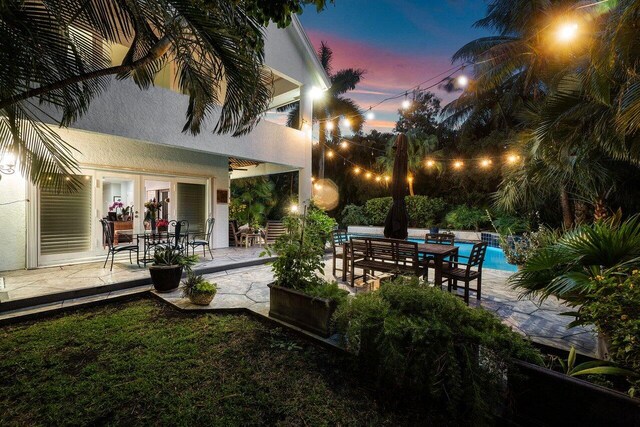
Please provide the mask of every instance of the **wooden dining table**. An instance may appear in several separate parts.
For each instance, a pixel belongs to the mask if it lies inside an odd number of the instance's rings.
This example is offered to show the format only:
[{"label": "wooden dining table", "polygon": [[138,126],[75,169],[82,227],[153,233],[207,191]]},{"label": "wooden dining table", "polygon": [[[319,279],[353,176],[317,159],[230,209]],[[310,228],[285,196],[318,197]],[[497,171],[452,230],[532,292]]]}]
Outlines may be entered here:
[{"label": "wooden dining table", "polygon": [[420,255],[426,256],[430,256],[434,258],[434,268],[435,272],[434,283],[436,287],[442,287],[442,275],[444,260],[450,256],[452,260],[456,258],[458,254],[458,246],[453,245],[426,243],[418,243],[418,251]]},{"label": "wooden dining table", "polygon": [[[437,244],[429,243],[418,243],[418,250],[419,254],[425,257],[430,256],[434,258],[434,267],[435,273],[434,282],[435,286],[442,287],[442,273],[444,260],[449,257],[455,259],[458,254],[458,247],[454,245]],[[347,281],[347,267],[349,260],[349,243],[342,243],[342,280]]]}]

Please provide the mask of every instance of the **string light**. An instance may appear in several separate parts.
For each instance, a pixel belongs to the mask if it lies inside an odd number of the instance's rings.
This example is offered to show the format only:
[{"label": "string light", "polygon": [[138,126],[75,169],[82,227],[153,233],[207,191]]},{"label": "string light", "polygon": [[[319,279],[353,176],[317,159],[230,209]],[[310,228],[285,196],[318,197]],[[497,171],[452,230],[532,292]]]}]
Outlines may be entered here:
[{"label": "string light", "polygon": [[379,182],[383,179],[379,176],[376,176],[375,180],[377,181],[375,182]]},{"label": "string light", "polygon": [[563,23],[558,29],[557,38],[562,42],[569,42],[576,38],[578,32],[578,28],[579,28],[577,23]]},{"label": "string light", "polygon": [[370,179],[372,175],[371,172],[367,172],[365,175],[366,178],[369,179]]},{"label": "string light", "polygon": [[298,212],[298,208],[299,209],[297,204],[293,204],[290,206],[290,210],[293,214],[294,213]]},{"label": "string light", "polygon": [[375,115],[373,111],[369,110],[365,115],[365,117],[367,120],[371,120],[375,119]]},{"label": "string light", "polygon": [[433,167],[435,165],[435,161],[431,159],[428,159],[426,162],[426,166],[429,168]]},{"label": "string light", "polygon": [[332,121],[328,121],[330,122],[326,122],[325,128],[330,131],[334,129],[334,125]]},{"label": "string light", "polygon": [[341,148],[345,149],[348,148],[349,145],[347,141],[343,140],[340,145],[341,147]]},{"label": "string light", "polygon": [[357,165],[354,169],[354,173],[357,175],[358,174],[360,174],[361,170],[359,166],[358,168]]},{"label": "string light", "polygon": [[486,168],[490,167],[492,163],[493,162],[489,159],[482,159],[480,163],[481,167]]},{"label": "string light", "polygon": [[454,160],[453,167],[456,169],[460,169],[464,166],[464,162],[460,160],[456,160],[455,162]]},{"label": "string light", "polygon": [[391,177],[387,176],[384,177],[384,178],[386,182],[389,182],[391,179]]},{"label": "string light", "polygon": [[405,110],[409,109],[411,106],[411,101],[407,99],[404,99],[402,103],[402,108]]},{"label": "string light", "polygon": [[334,152],[331,150],[329,150],[326,154],[327,157],[329,158],[333,158],[334,156]]},{"label": "string light", "polygon": [[519,161],[519,156],[515,154],[511,154],[507,156],[507,162],[512,165]]},{"label": "string light", "polygon": [[342,119],[341,124],[343,126],[347,128],[349,128],[351,125],[351,120],[350,122],[349,118],[346,117]]},{"label": "string light", "polygon": [[459,87],[464,88],[468,86],[469,80],[465,75],[460,75],[459,77],[458,75],[457,82]]}]

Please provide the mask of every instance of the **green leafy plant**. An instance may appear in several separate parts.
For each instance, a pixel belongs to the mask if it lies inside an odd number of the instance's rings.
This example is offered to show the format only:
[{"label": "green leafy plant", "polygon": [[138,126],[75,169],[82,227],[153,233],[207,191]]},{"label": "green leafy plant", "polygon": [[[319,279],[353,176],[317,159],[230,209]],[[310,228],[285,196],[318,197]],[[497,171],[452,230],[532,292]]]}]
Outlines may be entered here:
[{"label": "green leafy plant", "polygon": [[275,184],[264,177],[251,177],[232,181],[231,190],[232,196],[230,210],[230,217],[239,221],[240,224],[249,224],[254,228],[264,224],[267,216],[276,203],[274,198]]},{"label": "green leafy plant", "polygon": [[369,225],[369,220],[365,212],[364,207],[355,205],[353,204],[349,204],[342,210],[341,215],[341,219],[340,223],[345,228],[351,225]]},{"label": "green leafy plant", "polygon": [[499,319],[487,311],[468,308],[459,298],[420,283],[417,278],[401,278],[381,286],[379,291],[357,295],[336,312],[335,321],[344,338],[347,348],[358,355],[358,365],[366,376],[374,379],[379,390],[389,399],[397,404],[408,405],[421,421],[426,416],[441,417],[431,421],[453,425],[469,423],[480,424],[488,422],[495,404],[504,398],[505,389],[504,376],[508,370],[511,376],[515,369],[511,361],[515,358],[541,364],[540,355],[521,337],[501,323]]},{"label": "green leafy plant", "polygon": [[326,282],[323,280],[319,280],[318,283],[310,286],[305,289],[305,293],[313,297],[329,299],[336,301],[339,306],[347,302],[349,292],[344,289],[340,288],[337,282]]},{"label": "green leafy plant", "polygon": [[408,196],[405,198],[409,219],[409,226],[411,227],[426,228],[434,226],[440,223],[444,212],[446,208],[446,202],[441,198],[434,198],[426,196],[417,195],[415,196]]},{"label": "green leafy plant", "polygon": [[586,295],[576,315],[576,321],[571,325],[584,324],[593,324],[601,335],[606,338],[610,358],[617,363],[634,370],[636,378],[632,382],[629,392],[632,396],[636,396],[640,390],[640,382],[637,378],[640,373],[640,270],[634,269],[629,271],[593,277],[593,290]]},{"label": "green leafy plant", "polygon": [[608,271],[617,271],[640,264],[640,219],[637,215],[622,222],[619,214],[607,220],[581,226],[565,233],[553,243],[542,246],[528,259],[521,270],[508,279],[512,286],[521,290],[524,295],[534,295],[544,299],[552,295],[562,298],[574,305],[582,304],[595,288],[594,277],[601,276]]},{"label": "green leafy plant", "polygon": [[199,259],[197,255],[186,256],[181,254],[180,251],[167,247],[155,250],[153,265],[158,266],[182,266],[189,272],[191,271],[191,267],[197,263]]},{"label": "green leafy plant", "polygon": [[617,366],[612,362],[601,360],[590,361],[581,363],[576,365],[577,354],[574,346],[572,346],[569,353],[567,360],[565,360],[556,356],[552,356],[551,361],[551,368],[557,362],[560,366],[564,374],[574,377],[576,376],[591,375],[631,376],[637,376],[634,372]]},{"label": "green leafy plant", "polygon": [[203,275],[196,275],[190,272],[187,276],[187,279],[183,281],[182,288],[182,293],[184,297],[188,297],[200,295],[215,295],[217,291],[217,285],[204,279]]},{"label": "green leafy plant", "polygon": [[301,290],[317,284],[318,280],[317,273],[324,273],[324,259],[325,247],[331,232],[336,227],[336,222],[320,209],[312,206],[303,215],[291,214],[282,219],[287,232],[278,238],[274,244],[266,247],[262,255],[267,255],[277,254],[277,258],[272,264],[275,282],[279,286]]},{"label": "green leafy plant", "polygon": [[464,205],[460,205],[455,208],[446,214],[445,219],[446,226],[456,229],[467,230],[473,230],[478,231],[489,224],[490,222],[485,210]]},{"label": "green leafy plant", "polygon": [[383,225],[387,215],[392,205],[393,201],[392,197],[384,197],[380,198],[374,198],[367,201],[364,206],[364,210],[370,224],[377,226]]}]

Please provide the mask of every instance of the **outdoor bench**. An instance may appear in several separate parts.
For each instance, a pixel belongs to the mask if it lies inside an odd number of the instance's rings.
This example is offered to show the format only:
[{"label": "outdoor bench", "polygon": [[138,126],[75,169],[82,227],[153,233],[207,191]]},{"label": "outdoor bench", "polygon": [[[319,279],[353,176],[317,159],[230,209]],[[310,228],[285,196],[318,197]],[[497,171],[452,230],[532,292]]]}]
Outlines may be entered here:
[{"label": "outdoor bench", "polygon": [[356,268],[363,270],[363,275],[357,277],[362,277],[364,282],[366,282],[368,273],[379,272],[397,274],[406,274],[420,276],[424,274],[425,267],[424,260],[420,260],[417,243],[403,240],[376,238],[353,238],[350,240],[351,272],[351,286],[354,286],[356,277],[355,272]]}]

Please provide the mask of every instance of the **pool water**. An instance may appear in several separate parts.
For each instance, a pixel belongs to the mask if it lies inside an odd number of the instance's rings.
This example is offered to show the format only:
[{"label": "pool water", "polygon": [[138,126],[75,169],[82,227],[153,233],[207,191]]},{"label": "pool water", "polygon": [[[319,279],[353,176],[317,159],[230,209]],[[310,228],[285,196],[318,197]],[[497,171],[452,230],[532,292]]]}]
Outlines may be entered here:
[{"label": "pool water", "polygon": [[[517,267],[508,263],[502,250],[503,249],[492,247],[487,247],[483,268],[493,269],[513,272],[517,272]],[[472,248],[473,244],[469,243],[455,242],[455,246],[459,247],[459,255],[465,256],[469,256]],[[417,239],[409,239],[410,241],[414,241],[422,244],[425,240]]]}]

